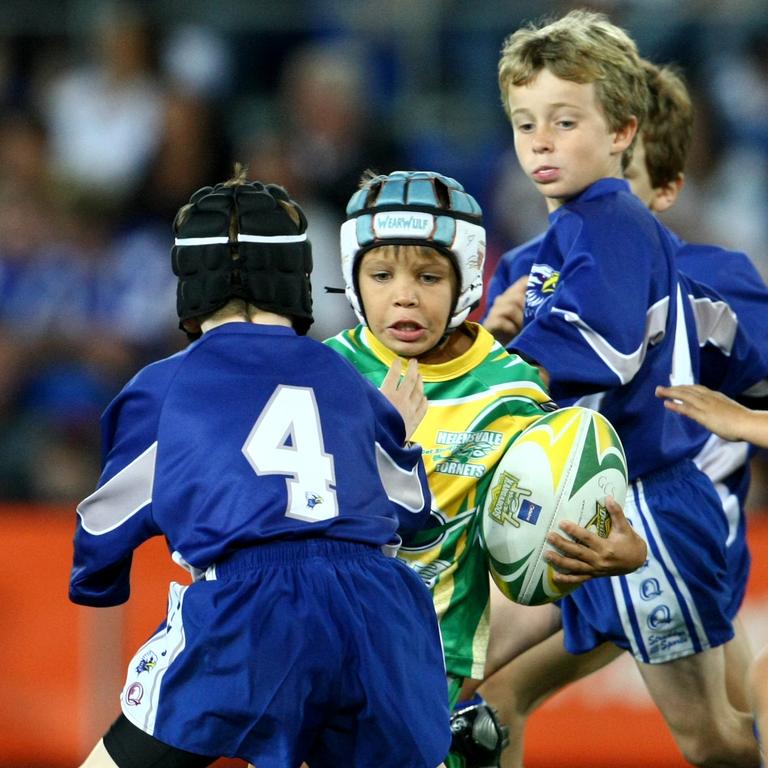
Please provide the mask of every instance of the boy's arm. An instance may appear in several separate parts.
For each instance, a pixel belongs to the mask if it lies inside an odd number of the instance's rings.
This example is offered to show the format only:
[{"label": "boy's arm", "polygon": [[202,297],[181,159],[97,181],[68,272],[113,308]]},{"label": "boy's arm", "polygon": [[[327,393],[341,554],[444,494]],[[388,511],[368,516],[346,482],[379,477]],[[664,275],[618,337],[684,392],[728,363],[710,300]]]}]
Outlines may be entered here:
[{"label": "boy's arm", "polygon": [[146,539],[160,533],[151,516],[151,506],[156,450],[154,419],[149,417],[146,407],[147,394],[127,387],[109,407],[102,418],[102,440],[104,444],[104,466],[96,491],[78,505],[74,547],[73,565],[70,578],[69,595],[72,602],[93,606],[110,606],[125,602],[130,596],[130,572],[133,550]]},{"label": "boy's arm", "polygon": [[609,216],[601,215],[594,221],[584,213],[567,210],[551,226],[537,253],[527,291],[525,325],[509,348],[548,372],[553,399],[561,401],[610,390],[630,382],[640,369],[652,338],[665,328],[668,315],[667,285],[655,282],[654,263],[648,257],[647,249],[652,241],[646,236],[618,238]]},{"label": "boy's arm", "polygon": [[665,407],[692,419],[726,440],[736,441],[742,440],[757,446],[768,447],[768,412],[750,410],[724,395],[700,385],[656,387],[656,395],[664,400]]},{"label": "boy's arm", "polygon": [[[406,424],[401,412],[371,382],[365,381],[376,422],[376,456],[380,479],[390,501],[395,507],[398,520],[398,530],[411,531],[421,529],[428,522],[431,505],[431,496],[423,463],[421,446],[407,441]],[[415,415],[408,418],[411,423],[415,422],[414,431],[426,411],[426,399],[421,403],[423,396],[423,385],[414,360],[414,365],[409,367],[400,385],[412,404],[405,409],[412,410]],[[400,368],[397,361],[388,372],[385,382],[389,388],[400,374]]]},{"label": "boy's arm", "polygon": [[495,298],[486,317],[483,322],[483,326],[501,343],[507,345],[522,329],[525,304],[525,294],[529,276],[524,275],[511,284],[506,290]]}]

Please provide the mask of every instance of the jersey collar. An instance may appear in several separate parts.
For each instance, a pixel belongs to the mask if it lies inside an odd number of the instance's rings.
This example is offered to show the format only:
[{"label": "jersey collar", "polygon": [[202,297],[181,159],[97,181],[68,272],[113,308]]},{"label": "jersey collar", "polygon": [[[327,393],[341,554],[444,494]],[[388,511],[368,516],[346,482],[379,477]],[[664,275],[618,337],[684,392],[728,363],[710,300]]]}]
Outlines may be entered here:
[{"label": "jersey collar", "polygon": [[[447,362],[438,364],[418,364],[419,372],[424,380],[433,382],[451,380],[471,371],[479,365],[488,355],[495,342],[493,336],[481,326],[475,323],[467,322],[475,338],[470,348],[459,357]],[[378,340],[368,327],[363,326],[363,341],[383,364],[389,367],[398,356]]]}]

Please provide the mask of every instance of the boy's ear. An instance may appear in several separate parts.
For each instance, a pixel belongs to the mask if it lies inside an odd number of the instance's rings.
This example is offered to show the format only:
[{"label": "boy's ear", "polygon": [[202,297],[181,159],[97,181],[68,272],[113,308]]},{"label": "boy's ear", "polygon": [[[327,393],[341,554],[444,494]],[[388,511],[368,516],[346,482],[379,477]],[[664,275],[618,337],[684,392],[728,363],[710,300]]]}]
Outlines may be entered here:
[{"label": "boy's ear", "polygon": [[182,321],[182,326],[184,331],[191,334],[196,334],[201,333],[201,324],[198,318],[190,318]]},{"label": "boy's ear", "polygon": [[684,185],[684,176],[681,172],[675,179],[658,188],[653,189],[653,198],[651,202],[650,209],[656,213],[661,213],[671,208],[675,203]]},{"label": "boy's ear", "polygon": [[631,144],[638,130],[638,121],[635,116],[631,116],[626,123],[614,132],[613,145],[614,150],[618,153],[623,153]]}]

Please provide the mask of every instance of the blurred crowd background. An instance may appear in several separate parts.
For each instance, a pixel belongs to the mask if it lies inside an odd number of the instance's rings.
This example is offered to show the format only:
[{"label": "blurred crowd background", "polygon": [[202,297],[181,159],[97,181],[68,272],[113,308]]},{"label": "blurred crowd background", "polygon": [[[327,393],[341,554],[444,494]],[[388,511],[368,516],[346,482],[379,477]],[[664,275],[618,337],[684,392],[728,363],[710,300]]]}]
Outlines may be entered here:
[{"label": "blurred crowd background", "polygon": [[[643,55],[659,63],[677,63],[687,80],[696,104],[696,131],[683,197],[666,220],[682,237],[745,250],[768,279],[768,21],[763,0],[633,0],[580,3],[539,0],[158,0],[143,2],[4,0],[0,23],[0,501],[75,502],[92,492],[100,468],[98,415],[129,377],[147,362],[179,350],[187,343],[175,317],[175,279],[170,270],[171,220],[195,188],[229,178],[236,160],[248,165],[250,178],[283,183],[308,212],[314,256],[315,337],[324,338],[355,322],[343,296],[325,293],[324,286],[341,286],[337,239],[346,203],[364,170],[431,169],[456,177],[483,204],[489,236],[489,270],[502,252],[543,229],[547,219],[542,200],[518,170],[496,83],[496,65],[503,38],[522,23],[582,5],[604,11],[633,35]],[[764,478],[753,494],[754,509],[764,506],[768,492]]]}]

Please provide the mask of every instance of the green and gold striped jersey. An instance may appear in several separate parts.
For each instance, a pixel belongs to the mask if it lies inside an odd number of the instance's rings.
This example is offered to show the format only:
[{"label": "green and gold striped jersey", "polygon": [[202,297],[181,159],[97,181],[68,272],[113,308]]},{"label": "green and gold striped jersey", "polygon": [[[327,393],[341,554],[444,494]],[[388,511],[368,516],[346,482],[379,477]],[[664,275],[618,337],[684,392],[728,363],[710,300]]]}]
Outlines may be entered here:
[{"label": "green and gold striped jersey", "polygon": [[[489,581],[486,561],[479,542],[479,510],[496,465],[511,441],[532,421],[553,407],[536,369],[503,348],[484,328],[472,323],[465,324],[474,338],[473,346],[461,356],[447,363],[419,366],[429,404],[427,413],[411,440],[421,445],[432,497],[432,526],[406,541],[398,554],[414,568],[432,592],[443,638],[447,673],[461,677],[482,678],[488,640],[489,618]],[[360,325],[326,341],[375,385],[379,387],[396,355],[376,339],[366,326]]]}]

